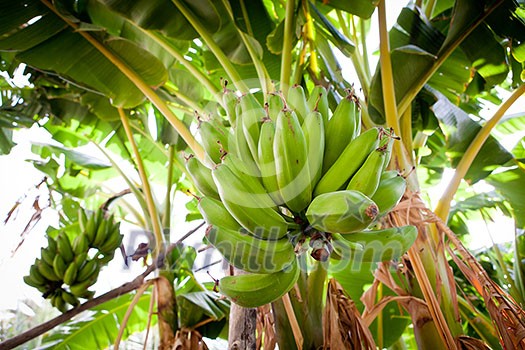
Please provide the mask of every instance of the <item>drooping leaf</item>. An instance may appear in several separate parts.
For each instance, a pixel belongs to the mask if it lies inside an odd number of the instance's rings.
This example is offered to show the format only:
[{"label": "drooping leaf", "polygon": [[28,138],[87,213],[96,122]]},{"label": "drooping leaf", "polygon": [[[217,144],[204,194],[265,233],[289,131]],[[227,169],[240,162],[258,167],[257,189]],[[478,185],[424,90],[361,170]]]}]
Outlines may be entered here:
[{"label": "drooping leaf", "polygon": [[[495,11],[494,7],[484,5],[476,1],[467,0],[456,2],[451,16],[440,17],[431,22],[415,7],[403,9],[396,24],[390,33],[392,63],[394,67],[394,78],[396,99],[398,103],[404,99],[413,99],[426,82],[456,103],[459,103],[459,97],[465,90],[471,80],[469,70],[473,68],[479,69],[477,76],[482,79],[473,81],[479,84],[473,93],[478,93],[503,80],[509,69],[504,50],[497,37],[507,35],[513,40],[511,35],[519,35],[512,31],[504,31],[499,28],[495,29],[490,23],[480,21],[491,11]],[[384,123],[381,79],[379,66],[371,83],[369,112],[374,121],[379,124]],[[414,51],[399,53],[399,48],[409,44],[416,45],[429,55],[421,55]],[[513,12],[517,5],[508,3],[512,1],[504,1],[506,7],[504,13]],[[486,42],[489,48],[474,45],[481,42]],[[463,35],[471,30],[469,37]],[[455,63],[449,61],[462,59]]]},{"label": "drooping leaf", "polygon": [[205,336],[214,338],[218,336],[223,332],[224,328],[227,324],[226,320],[228,316],[230,303],[227,299],[223,299],[216,293],[207,290],[191,292],[178,294],[177,303],[180,314],[180,322],[181,326],[190,328],[194,327],[199,323],[206,321],[205,325],[198,328],[201,333]]},{"label": "drooping leaf", "polygon": [[[65,349],[70,350],[99,349],[103,349],[113,344],[116,338],[126,312],[132,301],[134,294],[127,294],[104,303],[88,311],[80,317],[67,322],[55,329],[53,333],[44,337],[42,349],[52,349],[56,350]],[[145,293],[139,298],[139,302],[134,307],[123,334],[123,339],[127,339],[132,334],[146,329],[148,321],[148,313],[151,296],[151,293]],[[157,318],[152,316],[152,324],[156,324]]]},{"label": "drooping leaf", "polygon": [[[124,74],[98,50],[78,33],[68,28],[64,21],[39,2],[31,2],[27,3],[11,2],[6,11],[0,13],[0,21],[9,23],[4,28],[0,35],[4,41],[5,46],[0,46],[0,51],[14,50],[18,60],[38,69],[55,73],[88,89],[98,91],[110,98],[113,105],[127,108],[136,106],[144,100],[144,96]],[[160,85],[166,80],[167,74],[160,61],[150,54],[129,41],[117,38],[103,38],[99,36],[101,32],[88,32],[96,40],[102,41],[105,46],[116,54],[119,60],[130,67],[147,83],[152,86]],[[52,26],[56,30],[32,30],[33,25],[39,27],[42,20],[47,28]],[[16,46],[8,39],[16,35]]]},{"label": "drooping leaf", "polygon": [[[453,166],[456,166],[465,151],[481,128],[481,126],[470,118],[467,114],[444,97],[439,92],[433,91],[439,100],[432,107],[433,111],[436,116],[444,126],[444,130],[447,135],[447,155],[451,160]],[[465,178],[471,182],[476,182],[488,176],[493,170],[512,159],[512,156],[494,137],[490,136],[483,145],[468,171]]]},{"label": "drooping leaf", "polygon": [[[197,33],[188,21],[170,0],[143,0],[139,1],[113,0],[102,0],[103,3],[110,8],[135,22],[139,26],[145,29],[157,30],[167,36],[181,40],[191,40],[197,37]],[[207,0],[198,0],[196,1],[183,1],[185,5],[189,7],[193,13],[206,28],[210,32],[216,32],[221,26],[221,16],[218,14],[213,1]]]},{"label": "drooping leaf", "polygon": [[316,31],[322,31],[326,33],[324,36],[330,40],[340,51],[348,57],[352,55],[355,49],[355,45],[334,26],[317,8],[312,2],[310,2],[311,14],[315,21]]},{"label": "drooping leaf", "polygon": [[513,210],[514,218],[516,222],[516,226],[521,229],[525,228],[525,170],[519,168],[515,168],[497,174],[493,174],[485,180],[497,189],[509,203]]},{"label": "drooping leaf", "polygon": [[34,145],[46,148],[57,155],[61,154],[65,155],[66,159],[77,165],[87,169],[96,170],[100,169],[109,168],[111,164],[94,156],[82,152],[77,150],[68,148],[57,144],[43,143],[33,143]]}]

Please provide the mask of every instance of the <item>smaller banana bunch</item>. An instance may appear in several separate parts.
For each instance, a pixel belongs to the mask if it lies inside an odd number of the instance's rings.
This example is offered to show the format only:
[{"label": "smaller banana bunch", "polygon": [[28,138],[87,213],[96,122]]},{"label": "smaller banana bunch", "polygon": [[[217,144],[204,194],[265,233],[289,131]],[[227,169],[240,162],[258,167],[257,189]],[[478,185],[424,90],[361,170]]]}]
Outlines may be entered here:
[{"label": "smaller banana bunch", "polygon": [[41,255],[30,268],[29,275],[24,276],[25,283],[37,289],[43,293],[43,297],[50,299],[51,304],[62,312],[66,312],[69,304],[74,307],[80,304],[79,298],[88,299],[92,298],[96,292],[88,290],[97,280],[100,270],[113,258],[115,251],[121,244],[123,237],[120,233],[120,224],[114,220],[113,214],[105,219],[103,208],[93,213],[87,213],[80,208],[78,217],[79,221],[80,233],[71,241],[65,231],[61,231],[55,238],[48,236],[48,246],[41,248]]},{"label": "smaller banana bunch", "polygon": [[407,250],[414,241],[418,232],[411,226],[378,230],[370,229],[399,202],[406,189],[405,179],[395,171],[386,171],[395,137],[391,131],[375,127],[361,132],[360,105],[352,91],[340,102],[332,113],[329,107],[327,91],[322,87],[315,87],[308,97],[301,85],[290,88],[286,101],[278,92],[266,96],[266,103],[262,106],[252,93],[238,97],[228,89],[223,96],[228,121],[216,116],[206,120],[200,120],[199,133],[208,158],[207,166],[191,156],[187,160],[187,169],[196,189],[203,195],[199,200],[199,209],[209,226],[206,232],[206,238],[230,264],[250,274],[224,277],[219,281],[219,290],[237,304],[246,307],[254,307],[276,300],[289,291],[297,281],[299,274],[297,255],[310,249],[313,259],[325,261],[330,258],[339,263],[355,260],[375,262],[397,258]]}]

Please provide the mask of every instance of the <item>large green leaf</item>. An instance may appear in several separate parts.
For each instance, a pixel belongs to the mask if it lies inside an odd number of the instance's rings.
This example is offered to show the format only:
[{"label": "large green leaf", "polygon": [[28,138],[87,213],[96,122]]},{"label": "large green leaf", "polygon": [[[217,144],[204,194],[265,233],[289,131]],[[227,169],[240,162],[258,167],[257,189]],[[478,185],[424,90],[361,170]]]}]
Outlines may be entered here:
[{"label": "large green leaf", "polygon": [[[51,334],[44,337],[42,349],[52,349],[56,350],[65,349],[69,350],[104,349],[112,345],[117,336],[120,327],[121,327],[124,316],[132,301],[134,294],[127,294],[104,303],[92,309],[76,319],[71,320],[56,328]],[[148,313],[151,296],[151,293],[144,293],[140,298],[138,303],[135,305],[126,325],[123,335],[123,339],[127,339],[132,334],[146,329],[148,321]],[[152,317],[152,324],[156,324],[156,317]]]},{"label": "large green leaf", "polygon": [[[445,98],[438,92],[434,90],[434,95],[438,96],[438,100],[432,107],[434,113],[442,124],[447,138],[447,155],[451,160],[454,167],[459,161],[470,144],[481,128],[482,127],[468,116],[465,112]],[[509,161],[514,157],[493,137],[489,136],[477,155],[467,173],[465,179],[471,182],[476,182],[488,176],[493,170]]]},{"label": "large green leaf", "polygon": [[[111,100],[113,105],[127,108],[136,106],[144,100],[144,96],[132,82],[111,62],[90,43],[78,33],[68,28],[63,20],[37,1],[31,1],[26,3],[16,2],[10,2],[0,14],[0,22],[6,21],[10,24],[3,27],[6,31],[0,32],[0,51],[15,51],[18,60],[38,69],[53,72],[88,89],[97,91],[107,96]],[[88,33],[118,56],[120,61],[131,68],[147,83],[152,86],[161,85],[167,78],[167,73],[161,62],[151,54],[129,41],[117,38],[102,38],[100,33],[90,32]],[[37,30],[44,23],[46,28],[54,28],[54,30]]]},{"label": "large green leaf", "polygon": [[512,208],[517,228],[525,229],[525,170],[518,168],[514,168],[503,172],[492,175],[486,179],[487,182],[496,188],[509,203]]},{"label": "large green leaf", "polygon": [[[174,57],[170,54],[156,41],[149,35],[145,34],[144,30],[131,20],[112,10],[100,2],[96,1],[89,1],[86,10],[92,23],[106,30],[111,35],[124,38],[133,42],[163,62],[166,69],[171,68],[174,63]],[[182,52],[186,51],[188,47],[188,42],[171,40],[169,43]]]},{"label": "large green leaf", "polygon": [[[139,26],[145,29],[157,30],[167,36],[181,40],[190,40],[198,37],[197,33],[188,21],[170,0],[142,0],[138,1],[116,0],[98,0],[115,11],[130,19]],[[223,18],[218,14],[213,0],[193,0],[191,1],[183,1],[209,32],[216,32],[221,27]]]},{"label": "large green leaf", "polygon": [[201,322],[211,319],[213,321],[198,329],[202,335],[212,338],[219,336],[227,325],[226,321],[229,314],[230,301],[223,299],[217,294],[208,290],[185,293],[177,296],[177,304],[180,315],[180,323],[182,327],[192,327]]},{"label": "large green leaf", "polygon": [[[407,98],[413,98],[424,85],[428,83],[455,102],[459,104],[459,97],[464,91],[471,79],[469,69],[476,69],[479,84],[475,92],[490,88],[504,79],[509,69],[504,48],[501,44],[499,37],[507,35],[513,41],[512,35],[518,35],[513,31],[494,30],[490,23],[479,20],[495,9],[472,0],[456,1],[454,9],[450,16],[441,16],[431,23],[417,7],[404,8],[390,34],[392,62],[394,69],[394,80],[396,99],[398,103]],[[382,92],[380,70],[378,66],[371,85],[369,113],[376,123],[384,123]],[[506,0],[505,13],[510,13],[517,5],[510,6]],[[464,33],[470,31],[469,35],[465,37]]]}]

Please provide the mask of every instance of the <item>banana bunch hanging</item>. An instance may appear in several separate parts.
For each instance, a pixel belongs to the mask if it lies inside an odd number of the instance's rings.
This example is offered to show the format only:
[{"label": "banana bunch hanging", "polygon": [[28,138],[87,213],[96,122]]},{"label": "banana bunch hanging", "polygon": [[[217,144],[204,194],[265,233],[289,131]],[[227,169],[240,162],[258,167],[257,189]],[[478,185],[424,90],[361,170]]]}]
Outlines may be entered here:
[{"label": "banana bunch hanging", "polygon": [[80,232],[71,242],[69,237],[65,232],[61,232],[54,238],[48,236],[48,246],[41,248],[41,257],[36,259],[30,270],[29,275],[24,276],[25,283],[37,289],[42,293],[44,298],[48,298],[53,306],[62,312],[68,311],[69,304],[74,307],[80,304],[79,298],[91,299],[96,293],[88,289],[97,281],[100,270],[111,261],[117,248],[121,245],[123,236],[120,232],[120,223],[116,222],[112,214],[106,219],[103,208],[91,214],[81,209],[78,216]]},{"label": "banana bunch hanging", "polygon": [[199,130],[203,145],[213,167],[209,167],[190,156],[187,162],[187,169],[196,188],[203,195],[199,200],[199,208],[208,225],[206,238],[230,264],[251,274],[223,277],[218,284],[220,292],[242,307],[253,307],[265,304],[280,298],[292,288],[299,276],[297,255],[308,240],[312,257],[324,261],[331,258],[339,264],[350,261],[375,262],[399,258],[415,240],[417,233],[413,226],[376,230],[370,229],[399,202],[406,188],[405,179],[395,171],[386,171],[395,137],[392,132],[381,128],[374,128],[361,132],[360,106],[356,97],[350,92],[331,114],[326,89],[316,86],[307,99],[302,86],[295,86],[290,89],[286,100],[276,93],[267,95],[267,102],[263,107],[251,93],[238,97],[231,91],[225,91],[224,102],[230,127],[219,117],[200,121]]}]

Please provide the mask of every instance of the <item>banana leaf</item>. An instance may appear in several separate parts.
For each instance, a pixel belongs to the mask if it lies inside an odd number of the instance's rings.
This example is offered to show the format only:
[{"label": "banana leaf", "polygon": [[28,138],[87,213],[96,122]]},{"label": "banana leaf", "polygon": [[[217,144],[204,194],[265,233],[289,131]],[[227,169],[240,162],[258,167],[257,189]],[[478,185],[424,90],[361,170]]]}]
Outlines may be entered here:
[{"label": "banana leaf", "polygon": [[[137,88],[120,70],[89,42],[77,32],[73,31],[63,20],[38,1],[31,1],[26,3],[16,2],[3,3],[7,7],[0,12],[0,22],[5,23],[0,29],[0,51],[10,51],[16,53],[16,59],[38,69],[58,74],[63,77],[86,89],[97,91],[108,97],[114,106],[128,108],[136,106],[144,101],[144,96]],[[103,36],[100,30],[85,32],[118,56],[119,61],[133,69],[149,86],[159,86],[167,79],[167,73],[161,62],[151,54],[130,41],[119,38]]]},{"label": "banana leaf", "polygon": [[[116,338],[126,312],[133,298],[134,294],[127,294],[102,304],[88,311],[80,317],[67,322],[58,327],[49,335],[44,336],[41,349],[52,349],[56,350],[65,349],[69,350],[100,349],[104,349],[112,345]],[[127,339],[132,334],[145,330],[148,322],[148,313],[151,296],[151,293],[144,293],[134,307],[123,334],[123,339]],[[156,324],[157,318],[152,316],[152,325]]]}]

